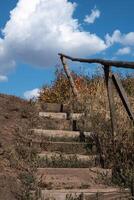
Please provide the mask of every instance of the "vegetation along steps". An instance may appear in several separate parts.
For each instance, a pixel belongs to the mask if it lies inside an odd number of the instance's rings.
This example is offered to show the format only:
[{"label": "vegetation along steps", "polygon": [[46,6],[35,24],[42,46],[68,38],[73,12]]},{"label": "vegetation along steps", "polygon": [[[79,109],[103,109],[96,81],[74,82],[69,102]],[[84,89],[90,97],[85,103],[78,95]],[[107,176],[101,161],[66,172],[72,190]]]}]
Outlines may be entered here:
[{"label": "vegetation along steps", "polygon": [[[36,179],[38,183],[38,187],[40,188],[40,200],[96,200],[118,200],[120,199],[125,200],[129,200],[130,193],[128,189],[122,189],[118,187],[111,184],[112,173],[111,169],[104,169],[100,166],[99,159],[99,155],[95,146],[92,139],[92,133],[86,132],[81,133],[81,131],[77,130],[74,131],[72,127],[73,120],[80,120],[84,113],[69,113],[68,109],[66,105],[58,104],[50,104],[48,103],[42,106],[42,111],[38,114],[41,121],[40,126],[30,130],[33,137],[33,142],[41,144],[38,155],[37,162],[38,169],[36,175]],[[49,123],[54,124],[49,127]],[[61,128],[59,128],[61,123],[63,123]]]}]

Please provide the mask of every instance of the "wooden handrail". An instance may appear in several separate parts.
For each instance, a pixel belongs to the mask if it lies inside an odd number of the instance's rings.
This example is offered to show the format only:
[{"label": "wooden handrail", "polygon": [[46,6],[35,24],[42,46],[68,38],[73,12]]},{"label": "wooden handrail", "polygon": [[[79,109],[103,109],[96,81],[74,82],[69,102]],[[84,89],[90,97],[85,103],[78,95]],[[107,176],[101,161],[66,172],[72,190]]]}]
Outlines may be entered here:
[{"label": "wooden handrail", "polygon": [[98,58],[94,59],[89,59],[79,58],[75,58],[65,55],[61,53],[59,53],[59,56],[66,58],[72,61],[80,62],[89,63],[95,63],[100,64],[106,66],[113,66],[119,68],[127,68],[134,69],[134,62],[120,61],[107,60],[101,59],[96,59]]},{"label": "wooden handrail", "polygon": [[112,93],[112,84],[113,82],[115,86],[120,97],[127,112],[131,120],[134,122],[134,115],[129,103],[127,96],[123,87],[117,76],[113,74],[112,73],[110,70],[112,66],[119,68],[129,68],[134,69],[134,62],[121,61],[117,61],[100,59],[92,59],[74,58],[61,53],[59,53],[65,72],[70,82],[70,84],[73,90],[74,95],[78,97],[78,92],[76,88],[72,77],[68,67],[66,63],[65,59],[68,59],[72,61],[87,63],[96,63],[101,64],[104,68],[105,79],[106,83],[108,96],[109,104],[111,119],[112,136],[113,140],[113,145],[114,143],[114,138],[116,134],[116,120],[114,116],[114,101]]}]

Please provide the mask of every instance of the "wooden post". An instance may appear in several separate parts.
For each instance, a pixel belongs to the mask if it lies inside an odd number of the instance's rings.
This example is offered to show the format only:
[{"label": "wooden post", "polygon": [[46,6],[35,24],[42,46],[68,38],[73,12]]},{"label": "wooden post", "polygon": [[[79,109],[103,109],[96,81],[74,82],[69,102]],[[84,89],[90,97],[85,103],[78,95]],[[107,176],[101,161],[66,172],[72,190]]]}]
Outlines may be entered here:
[{"label": "wooden post", "polygon": [[104,66],[105,79],[106,83],[108,97],[110,112],[111,121],[112,135],[113,141],[114,143],[114,139],[116,135],[116,121],[114,111],[115,111],[114,109],[114,105],[113,92],[112,83],[113,85],[112,77],[112,73],[111,75],[110,68],[112,67],[108,66]]},{"label": "wooden post", "polygon": [[64,70],[70,83],[74,96],[79,100],[79,96],[78,91],[76,87],[72,76],[67,64],[66,60],[67,59],[62,56],[60,56],[61,60],[61,61],[63,65]]},{"label": "wooden post", "polygon": [[112,77],[114,83],[118,93],[121,99],[124,106],[129,117],[133,122],[134,125],[134,115],[133,110],[132,110],[130,105],[129,100],[126,93],[124,88],[123,87],[123,86],[120,80],[116,74],[113,74]]}]

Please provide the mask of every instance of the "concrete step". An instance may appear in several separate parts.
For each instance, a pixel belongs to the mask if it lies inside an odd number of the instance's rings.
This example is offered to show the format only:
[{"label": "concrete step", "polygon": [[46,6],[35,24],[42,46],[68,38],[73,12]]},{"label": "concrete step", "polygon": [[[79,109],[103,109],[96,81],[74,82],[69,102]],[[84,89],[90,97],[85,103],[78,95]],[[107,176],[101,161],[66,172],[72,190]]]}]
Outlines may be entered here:
[{"label": "concrete step", "polygon": [[50,103],[46,103],[42,105],[42,110],[45,112],[66,112],[70,109],[68,109],[68,105],[64,104]]},{"label": "concrete step", "polygon": [[68,116],[69,119],[76,120],[80,120],[84,115],[84,113],[70,113]]},{"label": "concrete step", "polygon": [[91,144],[82,142],[43,142],[45,143],[41,143],[41,149],[46,151],[53,152],[60,152],[68,154],[77,154],[75,153],[79,154],[84,155],[88,154],[86,155],[95,154],[96,152],[96,147]]},{"label": "concrete step", "polygon": [[83,168],[94,167],[100,164],[96,162],[98,160],[96,155],[92,156],[76,154],[67,154],[52,152],[52,153],[47,151],[45,152],[41,152],[43,153],[38,154],[38,166],[42,168],[48,168],[46,167],[55,168]]},{"label": "concrete step", "polygon": [[73,120],[69,119],[69,117],[68,115],[68,119],[61,119],[55,118],[51,119],[53,118],[39,117],[38,119],[38,123],[36,124],[36,128],[48,129],[55,130],[68,130],[73,131],[80,130],[83,125],[82,126],[82,122],[79,118],[79,120]]},{"label": "concrete step", "polygon": [[103,199],[103,195],[102,195],[101,199],[104,200],[102,199],[107,200],[132,200],[130,192],[128,191],[124,192],[126,191],[121,191],[119,192],[112,193],[106,194],[105,194]]},{"label": "concrete step", "polygon": [[38,129],[45,129],[50,130],[48,129],[53,130],[64,130],[73,131],[74,129],[73,122],[71,120],[61,119],[52,119],[41,117],[40,117],[38,121],[38,123],[36,127]]},{"label": "concrete step", "polygon": [[60,112],[59,113],[57,112],[58,113],[54,112],[39,112],[39,117],[42,117],[52,119],[66,119],[75,120],[79,120],[85,115],[82,113],[72,113],[68,114],[63,112],[64,113]]},{"label": "concrete step", "polygon": [[41,193],[41,199],[44,200],[52,199],[59,200],[70,200],[74,199],[81,200],[116,200],[128,200],[130,196],[129,190],[120,190],[119,188],[109,187],[108,188],[102,189],[97,188],[89,189],[79,189],[71,190],[42,190]]},{"label": "concrete step", "polygon": [[42,117],[50,119],[67,119],[67,113],[62,113],[48,112],[39,112],[39,117]]},{"label": "concrete step", "polygon": [[63,130],[65,131],[61,130],[50,130],[36,129],[32,129],[31,131],[35,138],[35,135],[37,138],[37,136],[41,138],[43,140],[44,138],[44,141],[79,141],[80,133],[79,131],[67,131]]},{"label": "concrete step", "polygon": [[53,141],[59,142],[63,141],[64,142],[66,141],[71,142],[76,141],[80,141],[85,138],[90,138],[92,134],[93,133],[88,132],[84,132],[82,135],[79,131],[73,131],[57,130],[51,130],[35,129],[31,129],[31,133],[33,134],[33,137],[38,137],[39,139],[39,137],[43,140],[44,138],[44,141],[51,141],[55,142]]},{"label": "concrete step", "polygon": [[[40,153],[41,151],[45,151],[54,152],[60,153],[60,152],[68,154],[75,154],[88,155],[92,155],[96,154],[96,146],[91,143],[79,142],[62,142],[54,142],[46,140],[46,138],[40,137],[38,139],[36,135],[36,138],[31,139],[25,143],[29,143],[27,144],[35,149]],[[59,139],[58,137],[57,140]]]},{"label": "concrete step", "polygon": [[[40,188],[49,189],[89,189],[99,186],[99,188],[105,188],[104,183],[106,180],[107,178],[110,182],[111,176],[111,170],[107,169],[95,168],[38,168],[37,176],[37,180],[39,183]],[[105,180],[104,182],[104,178],[105,176]]]},{"label": "concrete step", "polygon": [[52,103],[46,103],[42,105],[42,107],[43,111],[48,112],[61,112],[62,110],[62,106],[63,108],[62,104]]}]

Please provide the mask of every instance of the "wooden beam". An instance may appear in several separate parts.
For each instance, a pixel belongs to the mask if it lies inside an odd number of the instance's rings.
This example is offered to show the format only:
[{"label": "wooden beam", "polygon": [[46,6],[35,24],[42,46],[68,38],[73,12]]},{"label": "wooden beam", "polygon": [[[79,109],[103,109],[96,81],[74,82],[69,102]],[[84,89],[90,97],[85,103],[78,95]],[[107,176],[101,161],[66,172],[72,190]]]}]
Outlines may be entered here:
[{"label": "wooden beam", "polygon": [[123,87],[121,82],[117,75],[118,74],[113,74],[112,77],[114,83],[121,99],[124,106],[128,114],[128,115],[133,122],[134,122],[134,114],[131,108],[127,95],[124,88]]},{"label": "wooden beam", "polygon": [[110,112],[111,122],[112,134],[113,140],[114,142],[114,138],[116,135],[116,130],[117,132],[116,128],[116,124],[115,113],[114,105],[113,92],[113,86],[112,88],[113,83],[112,79],[112,75],[110,71],[110,66],[104,66],[105,79],[106,83],[108,97]]},{"label": "wooden beam", "polygon": [[73,78],[70,71],[66,61],[66,57],[65,59],[62,55],[60,58],[61,58],[61,61],[63,65],[63,67],[68,79],[74,95],[78,100],[79,98],[79,94],[74,82]]},{"label": "wooden beam", "polygon": [[107,67],[108,66],[113,66],[119,68],[129,68],[134,69],[134,62],[120,61],[106,60],[97,58],[95,59],[90,59],[78,58],[74,58],[60,53],[59,56],[61,56],[68,59],[72,61],[87,63],[95,63],[103,65]]}]

